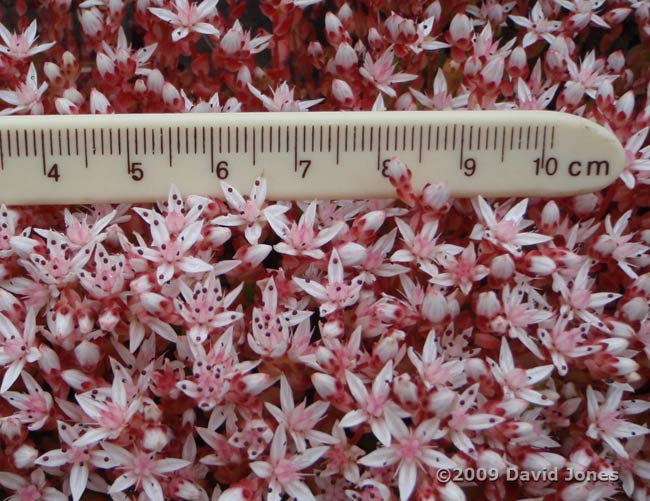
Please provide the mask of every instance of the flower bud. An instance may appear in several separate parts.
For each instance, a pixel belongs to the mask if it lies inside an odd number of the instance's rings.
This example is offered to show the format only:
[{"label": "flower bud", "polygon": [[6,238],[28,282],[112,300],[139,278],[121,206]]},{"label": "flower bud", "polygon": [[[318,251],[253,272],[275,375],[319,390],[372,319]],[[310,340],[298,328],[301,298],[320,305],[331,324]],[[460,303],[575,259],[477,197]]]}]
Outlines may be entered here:
[{"label": "flower bud", "polygon": [[53,84],[61,83],[62,79],[62,75],[61,70],[57,64],[50,62],[46,62],[44,65],[44,72],[49,81]]},{"label": "flower bud", "polygon": [[147,88],[152,92],[156,94],[161,95],[162,93],[165,80],[162,74],[159,70],[155,69],[148,74],[147,79]]},{"label": "flower bud", "polygon": [[143,447],[147,450],[155,452],[159,452],[164,449],[169,442],[169,436],[165,431],[158,427],[152,427],[145,430],[143,438]]},{"label": "flower bud", "polygon": [[650,311],[650,307],[646,299],[641,297],[636,297],[625,303],[621,308],[622,313],[627,320],[631,322],[641,321],[648,315]]},{"label": "flower bud", "polygon": [[29,445],[24,444],[14,451],[13,456],[14,463],[17,468],[21,469],[30,468],[34,465],[34,461],[38,458],[39,454],[37,449]]},{"label": "flower bud", "polygon": [[512,52],[509,58],[507,66],[508,72],[513,79],[523,77],[528,69],[528,63],[527,56],[525,50],[521,46],[517,46]]},{"label": "flower bud", "polygon": [[492,259],[490,266],[490,276],[491,276],[498,280],[504,281],[509,279],[513,274],[515,270],[515,264],[512,258],[509,254],[503,254],[496,257]]},{"label": "flower bud", "polygon": [[416,111],[417,107],[410,92],[406,92],[399,96],[395,103],[395,109],[398,111]]},{"label": "flower bud", "polygon": [[252,83],[252,76],[250,70],[246,65],[242,65],[239,70],[237,74],[236,85],[241,89],[247,88],[248,84]]},{"label": "flower bud", "polygon": [[105,53],[99,53],[96,58],[96,65],[99,72],[102,77],[104,77],[108,74],[115,74],[115,66],[111,58],[109,58]]},{"label": "flower bud", "polygon": [[558,206],[555,201],[551,200],[545,204],[541,214],[541,230],[546,233],[554,234],[557,229],[559,225],[560,215],[560,211]]},{"label": "flower bud", "polygon": [[350,86],[345,81],[338,79],[334,79],[332,82],[332,94],[336,100],[344,106],[349,107],[357,100]]},{"label": "flower bud", "polygon": [[473,31],[471,23],[468,17],[464,14],[456,14],[452,20],[450,25],[449,32],[450,42],[455,46],[463,50],[469,50],[471,47],[471,35]]},{"label": "flower bud", "polygon": [[74,348],[74,353],[76,358],[80,365],[85,368],[94,368],[98,363],[101,357],[101,353],[99,348],[96,344],[86,340],[84,340]]},{"label": "flower bud", "polygon": [[106,97],[100,92],[93,88],[91,91],[90,104],[90,110],[91,114],[105,114],[112,113],[112,107],[110,103]]},{"label": "flower bud", "polygon": [[475,309],[476,314],[483,317],[488,318],[494,318],[501,310],[501,305],[494,291],[489,291],[480,293],[477,302]]}]

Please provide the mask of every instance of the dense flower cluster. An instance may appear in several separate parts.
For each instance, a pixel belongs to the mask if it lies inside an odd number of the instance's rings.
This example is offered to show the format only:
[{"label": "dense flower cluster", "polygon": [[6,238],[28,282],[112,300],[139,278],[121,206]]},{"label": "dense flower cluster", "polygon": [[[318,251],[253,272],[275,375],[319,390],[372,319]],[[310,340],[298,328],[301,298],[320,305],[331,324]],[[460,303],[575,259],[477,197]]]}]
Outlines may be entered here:
[{"label": "dense flower cluster", "polygon": [[[431,1],[335,0],[190,1],[186,0],[17,0],[11,9],[3,7],[0,28],[0,114],[353,110],[554,109],[582,115],[612,129],[625,146],[627,165],[619,182],[602,192],[555,200],[451,199],[444,185],[428,185],[421,194],[412,191],[409,168],[396,158],[387,169],[396,194],[393,200],[277,202],[266,201],[266,180],[260,177],[247,195],[222,182],[225,201],[171,191],[166,202],[125,206],[0,208],[0,497],[21,500],[95,499],[103,493],[115,499],[252,500],[435,500],[547,498],[576,501],[604,499],[621,493],[636,500],[650,499],[650,419],[650,211],[650,2],[646,0]],[[559,472],[559,479],[512,480],[509,473]],[[438,471],[475,470],[474,478],[440,477]]]}]

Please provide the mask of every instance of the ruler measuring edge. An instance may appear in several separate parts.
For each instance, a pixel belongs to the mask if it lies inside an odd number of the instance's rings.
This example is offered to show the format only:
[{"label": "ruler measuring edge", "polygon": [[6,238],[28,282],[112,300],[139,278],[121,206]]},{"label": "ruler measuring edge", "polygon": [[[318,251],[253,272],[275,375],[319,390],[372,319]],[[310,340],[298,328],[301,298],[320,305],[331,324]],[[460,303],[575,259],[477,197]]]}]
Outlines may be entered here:
[{"label": "ruler measuring edge", "polygon": [[453,196],[563,196],[596,191],[614,182],[626,164],[623,147],[610,131],[586,119],[565,113],[542,111],[480,111],[422,112],[320,112],[296,113],[61,115],[0,117],[0,202],[11,204],[53,204],[143,202],[165,199],[172,183],[183,193],[223,197],[219,180],[224,180],[246,194],[260,174],[268,180],[268,199],[341,199],[392,198],[395,192],[387,177],[388,161],[397,156],[412,170],[414,187],[421,190],[426,183],[447,181]]}]

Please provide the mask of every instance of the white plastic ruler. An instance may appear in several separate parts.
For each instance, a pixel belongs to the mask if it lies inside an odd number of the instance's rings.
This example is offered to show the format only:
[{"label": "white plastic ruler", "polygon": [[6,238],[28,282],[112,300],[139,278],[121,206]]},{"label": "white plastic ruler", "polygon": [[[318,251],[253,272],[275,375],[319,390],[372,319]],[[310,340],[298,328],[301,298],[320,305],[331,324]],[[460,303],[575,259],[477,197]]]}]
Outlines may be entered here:
[{"label": "white plastic ruler", "polygon": [[406,163],[413,173],[412,184],[419,190],[428,182],[446,181],[454,196],[563,196],[600,190],[617,179],[625,165],[624,150],[614,134],[589,120],[568,114],[540,111],[346,112],[191,114],[148,114],[0,117],[0,202],[11,204],[56,204],[154,201],[166,198],[172,183],[184,194],[222,195],[219,179],[246,193],[260,174],[268,180],[268,198],[289,200],[391,198],[395,194],[387,176],[388,161],[396,156]]}]

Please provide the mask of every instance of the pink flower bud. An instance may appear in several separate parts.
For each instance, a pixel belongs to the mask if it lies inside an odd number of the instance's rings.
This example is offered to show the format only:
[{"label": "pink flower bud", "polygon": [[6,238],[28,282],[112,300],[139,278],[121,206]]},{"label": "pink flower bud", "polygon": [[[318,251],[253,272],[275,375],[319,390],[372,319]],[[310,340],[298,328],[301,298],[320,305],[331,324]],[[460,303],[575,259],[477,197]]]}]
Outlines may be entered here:
[{"label": "pink flower bud", "polygon": [[504,59],[500,57],[494,57],[487,63],[481,71],[481,77],[488,92],[494,92],[500,84],[503,76],[505,66]]},{"label": "pink flower bud", "polygon": [[102,77],[104,77],[108,74],[115,74],[115,66],[111,58],[109,58],[105,53],[99,53],[96,58],[96,65],[99,72]]},{"label": "pink flower bud", "polygon": [[474,77],[479,74],[483,66],[481,59],[477,56],[473,55],[468,58],[467,59],[463,68],[463,76],[470,78]]},{"label": "pink flower bud", "polygon": [[100,92],[93,88],[91,91],[90,102],[90,110],[91,114],[105,114],[112,113],[112,107],[110,103],[106,97]]},{"label": "pink flower bud", "polygon": [[307,50],[308,54],[313,58],[317,59],[323,56],[324,54],[324,50],[320,42],[316,41],[313,41],[309,43]]},{"label": "pink flower bud", "polygon": [[446,212],[450,207],[450,190],[448,185],[445,181],[440,183],[427,184],[424,189],[422,195],[423,200],[427,206],[437,212]]},{"label": "pink flower bud", "polygon": [[591,215],[599,208],[602,197],[595,193],[589,193],[587,194],[579,195],[572,198],[571,200],[573,207],[574,212],[580,217],[585,217]]},{"label": "pink flower bud", "polygon": [[55,99],[55,107],[58,113],[62,115],[66,115],[75,114],[79,112],[78,106],[68,99],[60,97]]},{"label": "pink flower bud", "polygon": [[354,242],[348,242],[336,248],[342,263],[347,267],[350,266],[358,266],[362,264],[367,257],[368,253],[364,246]]},{"label": "pink flower bud", "polygon": [[169,442],[169,436],[165,431],[158,427],[152,427],[145,430],[143,438],[143,447],[147,450],[155,452],[159,452],[164,449]]},{"label": "pink flower bud", "polygon": [[137,79],[135,83],[134,84],[134,92],[138,94],[143,94],[147,92],[147,86],[144,80],[142,79]]},{"label": "pink flower bud", "polygon": [[447,317],[448,313],[447,302],[445,297],[442,293],[435,290],[431,290],[427,292],[422,305],[422,316],[433,323],[440,323]]},{"label": "pink flower bud", "polygon": [[24,444],[14,451],[13,456],[13,460],[16,467],[20,469],[31,468],[34,464],[35,460],[38,458],[39,454],[38,450],[31,446],[26,444]]},{"label": "pink flower bud", "polygon": [[61,365],[60,360],[57,353],[51,348],[45,345],[41,345],[39,349],[41,356],[38,361],[39,369],[48,375],[54,371],[61,371]]},{"label": "pink flower bud", "polygon": [[490,319],[495,317],[501,310],[501,305],[494,291],[489,291],[480,293],[478,299],[475,309],[476,314],[483,317]]},{"label": "pink flower bud", "polygon": [[373,27],[369,29],[367,39],[369,46],[373,49],[378,50],[382,48],[383,44],[383,37],[376,28]]},{"label": "pink flower bud", "polygon": [[478,468],[490,470],[495,470],[501,473],[505,471],[507,466],[501,455],[491,450],[485,450],[480,452],[478,457],[477,464]]},{"label": "pink flower bud", "polygon": [[323,373],[314,373],[311,377],[312,382],[316,390],[320,397],[324,399],[328,399],[336,395],[337,391],[337,383],[335,379],[331,376]]},{"label": "pink flower bud", "polygon": [[167,82],[163,85],[162,95],[164,102],[173,108],[176,108],[180,106],[182,102],[181,96],[178,90],[171,83]]},{"label": "pink flower bud", "polygon": [[237,74],[237,86],[241,89],[247,88],[248,84],[252,83],[252,76],[250,70],[247,65],[242,65],[239,70]]},{"label": "pink flower bud", "polygon": [[334,79],[332,82],[332,94],[337,101],[343,105],[349,107],[355,102],[356,98],[350,86],[345,81],[338,79]]},{"label": "pink flower bud", "polygon": [[549,276],[557,270],[557,265],[550,257],[538,254],[536,251],[531,251],[525,257],[524,261],[527,271],[533,274],[541,276]]},{"label": "pink flower bud", "polygon": [[617,102],[615,107],[616,113],[615,117],[618,122],[623,123],[629,121],[631,117],[634,110],[635,102],[634,90],[629,90],[619,98]]},{"label": "pink flower bud", "polygon": [[641,321],[648,315],[650,311],[650,307],[646,299],[640,297],[636,297],[629,301],[624,304],[621,308],[622,313],[627,320],[631,322]]},{"label": "pink flower bud", "polygon": [[418,401],[418,392],[416,384],[411,379],[410,375],[406,374],[401,374],[393,380],[393,390],[402,405],[415,405]]},{"label": "pink flower bud", "polygon": [[95,368],[101,357],[101,353],[99,348],[96,344],[86,340],[84,340],[74,348],[74,353],[76,358],[80,365],[85,368]]},{"label": "pink flower bud", "polygon": [[358,61],[358,56],[353,47],[349,44],[344,42],[338,46],[334,60],[337,71],[344,72],[349,70],[357,65]]},{"label": "pink flower bud", "polygon": [[347,23],[353,20],[354,12],[348,3],[346,1],[339,9],[337,16],[343,23]]},{"label": "pink flower bud", "polygon": [[120,318],[112,309],[108,309],[103,311],[100,315],[98,320],[100,325],[101,329],[108,332],[112,332],[119,322]]},{"label": "pink flower bud", "polygon": [[468,17],[464,14],[456,14],[452,20],[449,29],[450,43],[461,50],[469,50],[471,47],[471,35],[473,31],[471,23]]},{"label": "pink flower bud", "polygon": [[60,83],[62,79],[62,75],[61,70],[57,64],[50,62],[46,62],[44,65],[44,72],[49,81],[53,84]]},{"label": "pink flower bud", "polygon": [[453,410],[457,395],[453,390],[446,388],[441,388],[430,394],[427,403],[427,410],[431,412],[441,419],[447,416]]},{"label": "pink flower bud", "polygon": [[68,100],[72,102],[78,106],[82,105],[85,99],[82,93],[75,88],[67,88],[63,93],[63,97]]},{"label": "pink flower bud", "polygon": [[412,95],[409,91],[399,96],[395,103],[395,109],[398,111],[415,111],[417,108]]},{"label": "pink flower bud", "polygon": [[27,430],[23,428],[19,420],[11,415],[0,420],[0,435],[7,441],[11,443],[15,442],[22,436],[27,434]]},{"label": "pink flower bud", "polygon": [[165,85],[165,80],[162,74],[159,70],[155,69],[148,74],[147,79],[147,87],[150,91],[156,93],[154,94],[162,95],[163,89],[164,83]]},{"label": "pink flower bud", "polygon": [[514,272],[515,268],[515,264],[511,256],[507,254],[497,256],[492,259],[490,266],[490,275],[496,279],[504,281],[509,279]]},{"label": "pink flower bud", "polygon": [[328,43],[335,47],[348,37],[349,37],[340,19],[332,12],[327,12],[325,16],[325,32]]},{"label": "pink flower bud", "polygon": [[509,58],[507,67],[509,75],[514,79],[524,76],[528,68],[528,63],[527,56],[525,50],[521,46],[517,46],[512,52]]},{"label": "pink flower bud", "polygon": [[549,233],[554,234],[559,226],[560,215],[560,211],[558,206],[555,201],[551,200],[545,204],[541,214],[541,230],[545,233]]},{"label": "pink flower bud", "polygon": [[242,37],[242,32],[231,27],[222,38],[220,42],[220,46],[224,53],[231,56],[238,53],[241,49],[243,40]]}]

